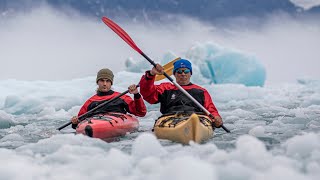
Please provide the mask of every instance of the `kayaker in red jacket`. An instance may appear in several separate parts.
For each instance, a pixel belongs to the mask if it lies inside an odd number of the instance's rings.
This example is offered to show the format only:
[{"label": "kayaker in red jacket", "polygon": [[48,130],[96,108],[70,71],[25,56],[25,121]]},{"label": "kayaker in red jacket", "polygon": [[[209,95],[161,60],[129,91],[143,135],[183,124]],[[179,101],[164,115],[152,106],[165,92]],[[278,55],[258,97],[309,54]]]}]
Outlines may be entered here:
[{"label": "kayaker in red jacket", "polygon": [[[79,122],[78,117],[99,105],[100,104],[115,97],[121,93],[110,90],[113,83],[113,79],[114,75],[113,75],[112,71],[106,68],[107,69],[101,69],[97,74],[96,82],[98,86],[97,93],[87,100],[81,108],[77,116],[72,117],[71,121],[74,130]],[[109,104],[95,111],[95,114],[110,112],[128,113],[133,114],[137,116],[142,117],[146,115],[146,107],[143,100],[140,95],[136,85],[134,84],[128,87],[129,93],[134,94],[134,101],[130,96],[126,95],[121,96],[120,98]]]},{"label": "kayaker in red jacket", "polygon": [[[160,108],[160,113],[165,114],[175,112],[203,112],[201,108],[200,108],[185,95],[173,84],[169,82],[158,85],[154,85],[155,77],[156,74],[163,74],[163,68],[161,65],[157,64],[156,68],[154,67],[143,75],[140,82],[140,91],[144,99],[151,104],[161,103]],[[190,82],[190,80],[192,73],[192,66],[189,61],[184,59],[180,59],[174,63],[173,73],[176,79],[176,82],[184,89],[195,99],[211,113],[214,117],[213,121],[216,127],[220,127],[223,123],[222,119],[217,110],[212,100],[210,95],[207,90],[197,85]]]}]

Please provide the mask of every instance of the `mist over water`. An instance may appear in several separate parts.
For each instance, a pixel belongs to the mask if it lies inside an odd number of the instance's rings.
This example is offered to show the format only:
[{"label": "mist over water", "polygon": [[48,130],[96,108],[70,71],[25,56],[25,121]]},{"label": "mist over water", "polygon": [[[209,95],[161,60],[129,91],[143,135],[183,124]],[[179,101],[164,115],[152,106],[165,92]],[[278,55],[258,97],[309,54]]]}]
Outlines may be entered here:
[{"label": "mist over water", "polygon": [[[110,68],[115,72],[125,69],[125,60],[129,58],[145,60],[99,20],[78,15],[66,15],[46,7],[42,7],[27,14],[22,14],[2,20],[0,28],[0,54],[1,64],[0,79],[37,80],[67,80],[95,75],[98,70],[104,67]],[[124,28],[140,48],[155,61],[160,61],[167,52],[171,52],[178,56],[184,57],[186,52],[197,43],[213,42],[227,48],[233,48],[256,56],[267,69],[267,82],[294,82],[299,78],[306,78],[319,79],[320,55],[317,50],[320,45],[320,23],[313,21],[301,21],[293,20],[287,17],[275,15],[268,20],[262,27],[252,28],[241,27],[230,29],[226,29],[187,18],[182,18],[178,24],[146,25],[123,22],[116,22]]]}]

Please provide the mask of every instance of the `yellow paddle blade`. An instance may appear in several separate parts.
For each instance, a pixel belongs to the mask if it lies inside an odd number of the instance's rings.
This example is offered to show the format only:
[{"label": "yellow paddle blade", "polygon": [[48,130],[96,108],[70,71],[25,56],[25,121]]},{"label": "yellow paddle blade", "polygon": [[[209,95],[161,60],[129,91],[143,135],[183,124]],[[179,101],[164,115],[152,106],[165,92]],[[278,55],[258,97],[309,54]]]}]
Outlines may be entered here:
[{"label": "yellow paddle blade", "polygon": [[[174,73],[173,72],[174,65],[173,65],[176,61],[182,59],[179,57],[175,59],[168,63],[163,66],[164,70],[164,72],[170,76]],[[156,75],[155,80],[155,81],[159,81],[166,78],[164,75]]]}]

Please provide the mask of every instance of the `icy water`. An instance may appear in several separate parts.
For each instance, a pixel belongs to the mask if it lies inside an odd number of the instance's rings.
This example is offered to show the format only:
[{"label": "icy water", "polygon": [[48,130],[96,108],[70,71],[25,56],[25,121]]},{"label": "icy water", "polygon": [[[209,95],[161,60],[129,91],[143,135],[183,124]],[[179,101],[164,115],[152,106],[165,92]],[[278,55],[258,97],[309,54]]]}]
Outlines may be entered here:
[{"label": "icy water", "polygon": [[[320,174],[320,81],[302,80],[296,83],[268,85],[264,87],[249,87],[229,84],[221,85],[204,85],[209,91],[227,127],[232,131],[228,134],[221,129],[216,129],[214,138],[201,145],[192,143],[188,146],[183,146],[179,144],[164,140],[158,140],[152,135],[151,131],[154,121],[160,114],[157,105],[148,105],[148,113],[144,118],[140,118],[140,130],[121,138],[117,141],[109,143],[96,139],[74,134],[74,130],[69,127],[60,132],[55,129],[68,121],[71,116],[77,113],[83,100],[91,95],[93,86],[89,82],[93,77],[75,80],[70,83],[74,86],[64,86],[65,82],[61,81],[54,82],[22,81],[8,80],[0,82],[1,86],[3,107],[0,111],[0,160],[7,163],[0,167],[1,179],[75,179],[103,179],[107,178],[122,179],[192,179],[196,178],[207,179],[318,179]],[[77,84],[88,84],[86,89],[79,90],[75,88]],[[63,87],[53,93],[47,90],[56,86]],[[20,91],[16,84],[24,84],[24,91]],[[81,93],[85,98],[75,98]],[[124,88],[114,86],[120,91]],[[14,96],[7,92],[15,92]]]}]

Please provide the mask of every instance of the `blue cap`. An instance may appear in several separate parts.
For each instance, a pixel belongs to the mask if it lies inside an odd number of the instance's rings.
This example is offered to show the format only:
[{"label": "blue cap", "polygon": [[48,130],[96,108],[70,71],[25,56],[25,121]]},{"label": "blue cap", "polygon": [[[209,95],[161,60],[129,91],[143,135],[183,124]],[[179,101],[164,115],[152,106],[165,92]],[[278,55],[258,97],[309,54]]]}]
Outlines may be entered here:
[{"label": "blue cap", "polygon": [[181,59],[177,61],[174,63],[173,75],[179,68],[188,68],[191,72],[192,75],[192,66],[190,62],[188,60],[184,59]]}]

